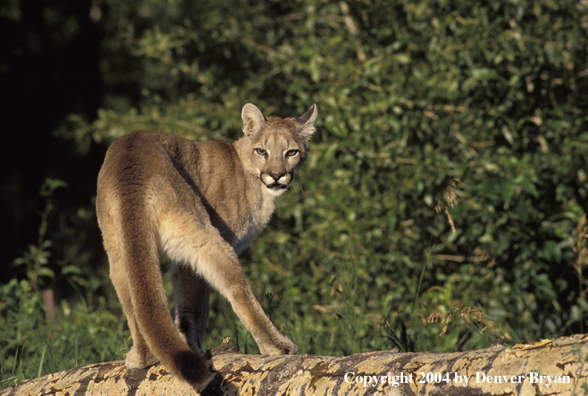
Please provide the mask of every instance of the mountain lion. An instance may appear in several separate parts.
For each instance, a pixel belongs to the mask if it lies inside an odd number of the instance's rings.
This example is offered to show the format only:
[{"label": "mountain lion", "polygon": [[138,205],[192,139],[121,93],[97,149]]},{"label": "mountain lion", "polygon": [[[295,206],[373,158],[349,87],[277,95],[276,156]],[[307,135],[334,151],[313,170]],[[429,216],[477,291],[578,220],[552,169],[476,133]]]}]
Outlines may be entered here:
[{"label": "mountain lion", "polygon": [[[263,311],[244,276],[237,257],[256,237],[269,220],[274,210],[276,199],[287,189],[296,171],[305,162],[307,145],[313,133],[317,111],[316,104],[298,118],[265,117],[256,106],[247,103],[242,110],[244,137],[233,143],[214,141],[193,142],[180,137],[157,131],[138,131],[117,139],[109,148],[98,178],[97,215],[110,265],[110,275],[127,318],[134,344],[125,361],[127,368],[143,368],[160,361],[174,374],[192,384],[200,383],[208,376],[208,368],[202,353],[202,338],[208,317],[210,285],[228,299],[234,310],[257,343],[263,355],[298,354],[297,346],[277,331]],[[172,279],[176,304],[175,326],[170,313],[160,269],[159,252],[165,253],[172,261]]]}]

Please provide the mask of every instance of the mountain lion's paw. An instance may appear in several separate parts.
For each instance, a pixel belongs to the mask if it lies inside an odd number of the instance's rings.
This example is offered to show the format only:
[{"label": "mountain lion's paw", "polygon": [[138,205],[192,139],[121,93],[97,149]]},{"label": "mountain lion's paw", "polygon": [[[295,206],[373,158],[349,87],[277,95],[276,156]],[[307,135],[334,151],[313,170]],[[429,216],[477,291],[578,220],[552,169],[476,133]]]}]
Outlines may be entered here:
[{"label": "mountain lion's paw", "polygon": [[271,345],[260,345],[260,350],[262,354],[267,355],[297,355],[299,352],[297,345],[287,338],[282,336],[279,340],[275,340]]},{"label": "mountain lion's paw", "polygon": [[145,354],[140,354],[134,346],[130,352],[126,354],[125,362],[125,366],[129,369],[142,369],[153,365],[159,362],[159,359],[155,356],[149,351]]},{"label": "mountain lion's paw", "polygon": [[296,344],[295,345],[292,341],[288,340],[289,341],[289,345],[287,349],[284,351],[286,351],[285,354],[294,355],[295,355],[299,354],[299,350]]}]

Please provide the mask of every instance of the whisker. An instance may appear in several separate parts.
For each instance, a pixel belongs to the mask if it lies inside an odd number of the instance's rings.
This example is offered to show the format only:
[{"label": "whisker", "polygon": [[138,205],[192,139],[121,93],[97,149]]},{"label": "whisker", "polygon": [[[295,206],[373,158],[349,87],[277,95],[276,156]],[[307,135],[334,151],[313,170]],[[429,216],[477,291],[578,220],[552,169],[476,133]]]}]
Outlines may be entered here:
[{"label": "whisker", "polygon": [[288,188],[293,190],[295,194],[298,194],[302,192],[303,190],[302,186],[299,183],[295,182],[291,182],[288,187]]}]

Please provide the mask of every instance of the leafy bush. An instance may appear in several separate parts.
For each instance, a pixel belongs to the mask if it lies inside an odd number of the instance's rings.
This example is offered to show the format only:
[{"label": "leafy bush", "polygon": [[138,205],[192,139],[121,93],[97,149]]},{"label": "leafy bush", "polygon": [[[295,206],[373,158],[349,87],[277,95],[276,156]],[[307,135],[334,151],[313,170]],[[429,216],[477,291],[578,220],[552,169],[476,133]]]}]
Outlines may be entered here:
[{"label": "leafy bush", "polygon": [[[27,280],[12,279],[9,283],[0,286],[0,357],[0,388],[28,379],[78,366],[82,364],[122,358],[122,353],[128,349],[122,337],[129,338],[129,330],[123,330],[124,319],[104,296],[90,298],[98,292],[102,282],[88,279],[76,265],[64,265],[55,271],[49,267],[53,242],[45,237],[51,225],[50,216],[53,209],[53,194],[56,189],[65,185],[62,181],[48,179],[39,191],[47,200],[41,219],[37,244],[29,247],[14,263],[26,267]],[[74,300],[63,299],[56,307],[53,291],[59,284],[57,277],[64,278],[78,293]],[[78,265],[83,260],[77,256]]]},{"label": "leafy bush", "polygon": [[[428,1],[334,3],[327,1],[266,3],[236,7],[232,1],[205,5],[143,3],[152,13],[154,26],[129,39],[131,50],[143,65],[142,77],[151,79],[140,106],[125,113],[113,108],[102,112],[98,120],[81,128],[99,140],[114,138],[139,127],[158,128],[196,138],[239,137],[239,107],[252,100],[268,113],[299,114],[312,102],[319,103],[319,130],[311,146],[310,158],[299,178],[302,187],[282,199],[270,227],[254,246],[244,265],[257,291],[278,296],[283,322],[295,340],[314,352],[336,354],[386,347],[389,332],[416,341],[415,349],[441,351],[485,346],[504,333],[514,342],[582,331],[587,306],[582,295],[585,287],[571,243],[583,213],[588,190],[585,154],[588,150],[586,83],[587,6],[573,1],[518,1],[491,3]],[[440,338],[441,324],[426,323],[430,313],[449,315],[462,307],[479,307],[488,319],[477,332],[465,316]],[[434,211],[455,179],[461,181],[453,189],[457,203],[446,212],[456,225],[454,234],[445,214]]]}]

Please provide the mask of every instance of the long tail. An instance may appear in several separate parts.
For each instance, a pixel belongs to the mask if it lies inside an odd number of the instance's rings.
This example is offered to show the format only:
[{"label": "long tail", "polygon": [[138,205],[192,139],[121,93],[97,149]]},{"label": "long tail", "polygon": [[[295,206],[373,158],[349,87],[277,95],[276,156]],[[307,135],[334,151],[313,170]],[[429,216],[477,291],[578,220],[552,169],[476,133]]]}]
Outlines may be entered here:
[{"label": "long tail", "polygon": [[192,351],[180,337],[176,329],[171,316],[161,274],[155,235],[148,219],[139,217],[149,212],[145,210],[138,210],[142,200],[128,199],[126,204],[122,204],[121,210],[125,215],[125,221],[120,226],[122,230],[123,259],[126,264],[126,275],[131,292],[134,315],[141,333],[153,354],[174,374],[193,384],[200,384],[208,375],[208,370],[205,358],[196,352]]}]

